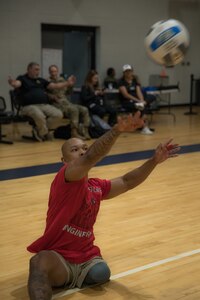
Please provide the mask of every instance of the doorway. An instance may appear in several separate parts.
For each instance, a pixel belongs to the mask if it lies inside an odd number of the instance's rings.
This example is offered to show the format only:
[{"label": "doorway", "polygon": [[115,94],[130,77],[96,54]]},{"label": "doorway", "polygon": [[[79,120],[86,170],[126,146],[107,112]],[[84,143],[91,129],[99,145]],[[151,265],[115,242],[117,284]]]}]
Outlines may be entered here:
[{"label": "doorway", "polygon": [[48,77],[48,69],[49,65],[54,64],[58,65],[60,72],[66,78],[72,74],[76,76],[77,80],[76,87],[79,87],[83,85],[86,75],[90,69],[96,69],[96,27],[78,26],[58,25],[42,24],[42,77]]}]

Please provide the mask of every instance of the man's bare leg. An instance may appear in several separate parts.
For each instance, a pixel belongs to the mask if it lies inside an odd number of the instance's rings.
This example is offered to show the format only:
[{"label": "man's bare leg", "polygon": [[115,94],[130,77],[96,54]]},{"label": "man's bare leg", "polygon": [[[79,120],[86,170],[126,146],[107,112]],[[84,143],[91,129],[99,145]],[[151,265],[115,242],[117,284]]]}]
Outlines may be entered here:
[{"label": "man's bare leg", "polygon": [[67,271],[62,263],[55,253],[50,251],[42,251],[31,258],[30,263],[30,267],[28,283],[28,289],[30,300],[50,300],[52,297],[52,286],[62,286],[68,281],[69,275]]}]

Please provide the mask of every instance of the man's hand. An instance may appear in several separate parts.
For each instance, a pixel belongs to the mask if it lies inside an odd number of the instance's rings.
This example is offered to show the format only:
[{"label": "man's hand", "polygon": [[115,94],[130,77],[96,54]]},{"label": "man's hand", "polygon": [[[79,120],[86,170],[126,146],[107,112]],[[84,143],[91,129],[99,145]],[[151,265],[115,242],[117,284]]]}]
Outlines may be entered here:
[{"label": "man's hand", "polygon": [[180,148],[178,144],[173,144],[172,141],[174,139],[171,139],[166,142],[167,143],[159,144],[155,151],[154,157],[153,158],[155,159],[156,163],[160,163],[164,161],[169,158],[176,157],[178,156],[177,152],[181,149]]},{"label": "man's hand", "polygon": [[144,122],[142,118],[141,117],[141,113],[142,112],[138,111],[133,115],[132,114],[124,116],[119,116],[118,118],[117,129],[121,132],[132,132],[139,128],[142,128],[144,126]]},{"label": "man's hand", "polygon": [[21,86],[21,82],[18,80],[12,79],[12,77],[10,76],[8,76],[8,81],[9,85],[10,85],[14,88],[19,88]]},{"label": "man's hand", "polygon": [[10,76],[8,76],[8,82],[13,88],[15,83],[16,80],[12,79],[12,77]]},{"label": "man's hand", "polygon": [[72,87],[72,85],[73,87],[76,82],[76,77],[74,75],[70,75],[72,76],[69,76],[67,80],[68,86]]}]

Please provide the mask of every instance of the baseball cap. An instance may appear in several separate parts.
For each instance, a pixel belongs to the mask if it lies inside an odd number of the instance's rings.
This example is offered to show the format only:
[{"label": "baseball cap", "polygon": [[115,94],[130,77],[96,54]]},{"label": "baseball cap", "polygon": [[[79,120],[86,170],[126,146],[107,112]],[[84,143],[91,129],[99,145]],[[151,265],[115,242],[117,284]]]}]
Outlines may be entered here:
[{"label": "baseball cap", "polygon": [[124,72],[128,70],[132,70],[132,69],[131,65],[127,64],[125,64],[122,69],[123,69],[123,73]]}]

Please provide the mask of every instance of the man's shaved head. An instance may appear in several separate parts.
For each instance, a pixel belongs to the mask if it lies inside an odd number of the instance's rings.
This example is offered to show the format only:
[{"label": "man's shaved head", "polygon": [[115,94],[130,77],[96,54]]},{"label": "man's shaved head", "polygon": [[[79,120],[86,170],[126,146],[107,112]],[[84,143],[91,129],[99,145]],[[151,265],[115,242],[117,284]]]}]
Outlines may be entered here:
[{"label": "man's shaved head", "polygon": [[82,155],[87,151],[88,147],[86,143],[81,139],[77,138],[70,138],[63,144],[61,148],[62,156],[62,161],[68,162],[72,160],[76,159],[80,156]]},{"label": "man's shaved head", "polygon": [[67,154],[70,150],[71,146],[76,145],[76,143],[81,142],[82,142],[82,140],[78,138],[71,138],[69,139],[63,144],[61,149],[62,153],[63,156]]}]

